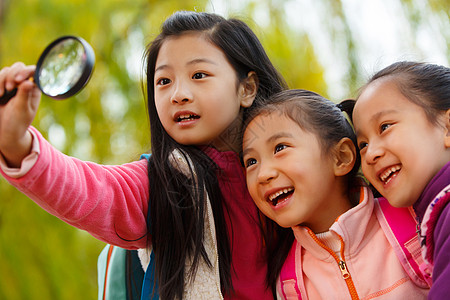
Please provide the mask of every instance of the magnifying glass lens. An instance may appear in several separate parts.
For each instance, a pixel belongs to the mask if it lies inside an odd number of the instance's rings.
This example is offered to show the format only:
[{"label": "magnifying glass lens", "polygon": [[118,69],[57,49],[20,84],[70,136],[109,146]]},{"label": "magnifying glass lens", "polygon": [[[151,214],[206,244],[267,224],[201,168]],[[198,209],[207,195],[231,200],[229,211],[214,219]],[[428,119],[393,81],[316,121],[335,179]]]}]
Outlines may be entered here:
[{"label": "magnifying glass lens", "polygon": [[[84,39],[74,36],[63,36],[50,43],[41,55],[37,63],[35,73],[33,78],[35,83],[44,94],[54,99],[65,99],[74,95],[80,91],[87,83],[92,73],[95,60],[95,55],[93,49]],[[15,96],[17,92],[17,87],[11,91],[6,91],[0,98],[0,105],[5,105],[9,100]]]},{"label": "magnifying glass lens", "polygon": [[80,79],[86,64],[86,59],[85,50],[82,44],[77,39],[67,39],[63,40],[53,47],[45,57],[39,70],[39,85],[44,93],[52,97],[67,93]]}]

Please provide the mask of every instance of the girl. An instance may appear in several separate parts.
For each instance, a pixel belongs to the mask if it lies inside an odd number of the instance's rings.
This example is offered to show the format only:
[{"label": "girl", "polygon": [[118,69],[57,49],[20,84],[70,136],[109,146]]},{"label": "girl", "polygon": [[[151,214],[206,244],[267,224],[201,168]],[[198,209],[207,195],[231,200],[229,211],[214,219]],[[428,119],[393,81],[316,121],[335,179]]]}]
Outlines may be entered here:
[{"label": "girl", "polygon": [[430,299],[446,299],[450,292],[448,281],[450,274],[450,206],[446,205],[450,199],[450,71],[448,67],[429,64],[412,62],[399,62],[391,65],[375,74],[363,88],[356,102],[353,115],[362,161],[362,170],[369,181],[394,207],[413,207],[420,225],[420,236],[427,272],[432,275],[433,284],[430,291]]},{"label": "girl", "polygon": [[161,33],[149,46],[146,57],[148,109],[151,128],[152,155],[149,159],[118,166],[103,166],[65,156],[50,146],[34,128],[30,127],[41,97],[36,87],[26,79],[34,73],[34,67],[18,63],[0,72],[0,93],[18,86],[18,95],[0,109],[0,147],[3,175],[12,184],[49,212],[74,226],[88,231],[100,240],[129,249],[152,247],[155,255],[155,268],[160,298],[165,299],[185,298],[208,299],[230,298],[237,299],[271,299],[272,295],[265,282],[267,269],[257,212],[246,189],[245,180],[236,151],[239,147],[242,122],[250,105],[261,105],[266,97],[285,88],[285,83],[271,63],[257,38],[245,23],[234,19],[227,20],[214,14],[190,12],[177,12],[164,22]]},{"label": "girl", "polygon": [[[356,138],[352,128],[344,115],[335,104],[312,92],[301,90],[288,90],[273,96],[270,103],[256,110],[244,132],[242,157],[246,171],[247,185],[254,202],[266,217],[267,232],[277,231],[277,235],[268,234],[266,239],[269,250],[269,282],[276,290],[279,297],[286,299],[373,299],[425,299],[428,291],[423,281],[415,283],[407,274],[408,267],[400,262],[388,239],[392,237],[392,232],[384,230],[378,202],[374,200],[370,191],[357,177],[359,166],[359,156],[356,150]],[[271,220],[279,224],[282,228],[276,226]]]}]

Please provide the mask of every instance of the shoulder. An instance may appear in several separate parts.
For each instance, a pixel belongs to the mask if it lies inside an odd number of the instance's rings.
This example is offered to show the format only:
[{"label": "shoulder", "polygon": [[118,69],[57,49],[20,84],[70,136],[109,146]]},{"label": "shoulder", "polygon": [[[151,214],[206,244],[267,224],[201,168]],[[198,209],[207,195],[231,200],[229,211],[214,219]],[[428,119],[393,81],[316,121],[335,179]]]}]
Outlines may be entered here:
[{"label": "shoulder", "polygon": [[430,293],[430,298],[443,299],[441,296],[450,294],[450,287],[448,284],[448,279],[450,276],[450,205],[446,205],[442,210],[433,233],[434,241],[434,245],[433,260],[434,264],[433,271],[433,284]]},{"label": "shoulder", "polygon": [[422,226],[427,228],[428,230],[427,234],[433,234],[436,243],[438,242],[436,239],[449,232],[450,232],[450,205],[448,205],[450,201],[450,184],[439,193],[429,205],[425,214],[424,218],[422,222]]},{"label": "shoulder", "polygon": [[435,258],[441,254],[442,249],[450,249],[450,207],[448,204],[450,201],[450,186],[447,186],[438,194],[428,206],[423,218],[421,225],[421,235],[423,239],[422,243],[424,246],[423,250],[425,259],[433,265],[436,263]]},{"label": "shoulder", "polygon": [[438,248],[441,244],[446,242],[447,241],[449,248],[450,246],[450,205],[447,203],[450,202],[450,194],[448,194],[447,201],[446,205],[441,208],[438,219],[437,218],[435,229],[433,233],[433,235],[435,239],[436,248]]}]

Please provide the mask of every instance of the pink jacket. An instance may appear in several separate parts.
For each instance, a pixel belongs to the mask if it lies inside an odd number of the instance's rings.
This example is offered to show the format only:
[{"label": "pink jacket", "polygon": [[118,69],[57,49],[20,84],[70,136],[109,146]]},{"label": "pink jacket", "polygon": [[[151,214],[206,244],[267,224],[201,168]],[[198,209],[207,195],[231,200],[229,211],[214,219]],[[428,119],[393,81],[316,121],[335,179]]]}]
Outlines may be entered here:
[{"label": "pink jacket", "polygon": [[[36,129],[30,128],[34,136],[33,154],[25,159],[20,170],[8,169],[0,156],[0,172],[9,182],[48,212],[73,226],[87,231],[97,238],[107,243],[130,249],[146,248],[151,237],[145,235],[147,231],[146,222],[149,193],[148,188],[147,161],[143,160],[116,166],[107,166],[79,160],[63,154],[51,146]],[[233,152],[220,152],[208,147],[205,152],[217,163],[223,175],[219,183],[230,218],[224,218],[227,224],[232,251],[232,279],[235,292],[231,299],[273,299],[272,294],[266,287],[265,281],[267,270],[266,260],[262,255],[262,238],[258,221],[259,216],[256,208],[246,188],[244,173],[237,154]]]},{"label": "pink jacket", "polygon": [[[3,162],[0,172],[10,183],[49,213],[69,224],[80,229],[87,231],[99,240],[128,249],[146,248],[148,239],[144,237],[147,231],[146,220],[149,193],[148,189],[147,164],[145,160],[117,166],[107,166],[81,161],[75,158],[64,155],[49,144],[36,129],[30,128],[34,135],[33,154],[22,163],[22,170],[17,175],[15,170],[7,170]],[[12,176],[7,176],[4,169]]]},{"label": "pink jacket", "polygon": [[[298,289],[303,299],[351,299],[351,293],[355,299],[426,299],[429,290],[418,286],[413,283],[401,264],[381,227],[376,215],[372,193],[365,188],[361,196],[360,204],[340,216],[330,229],[333,238],[332,242],[342,246],[341,253],[337,253],[341,260],[345,261],[345,265],[339,265],[336,260],[312,231],[305,227],[300,226],[293,228],[297,246],[295,250],[296,276],[298,280]],[[281,298],[292,299],[281,290],[281,283],[278,282],[277,290]]]}]

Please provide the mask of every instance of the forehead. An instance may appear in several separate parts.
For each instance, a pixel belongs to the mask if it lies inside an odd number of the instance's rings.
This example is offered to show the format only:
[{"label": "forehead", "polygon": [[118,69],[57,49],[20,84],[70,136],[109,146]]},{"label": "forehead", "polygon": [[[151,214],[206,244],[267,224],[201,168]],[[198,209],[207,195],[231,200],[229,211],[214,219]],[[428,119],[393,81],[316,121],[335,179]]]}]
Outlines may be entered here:
[{"label": "forehead", "polygon": [[387,118],[396,118],[409,116],[413,116],[420,119],[424,118],[428,120],[426,113],[423,107],[415,103],[404,95],[393,80],[381,78],[368,85],[356,102],[353,113],[353,122],[358,136],[368,128],[367,126],[376,125],[384,119]]},{"label": "forehead", "polygon": [[370,118],[370,116],[377,114],[384,110],[391,110],[395,108],[397,110],[402,107],[412,104],[412,102],[403,95],[394,81],[382,78],[370,83],[363,91],[356,102],[353,112],[353,119],[355,126],[359,123]]},{"label": "forehead", "polygon": [[417,105],[411,100],[406,97],[401,91],[398,84],[397,80],[391,76],[387,76],[376,80],[372,82],[364,89],[356,102],[355,107],[356,110],[361,106],[370,104],[375,106],[390,105],[394,106],[401,105],[408,105],[413,104]]},{"label": "forehead", "polygon": [[204,33],[198,32],[188,32],[178,36],[170,36],[164,40],[159,51],[156,62],[156,67],[162,64],[167,65],[171,64],[175,65],[179,63],[206,58],[220,62],[226,61],[226,56],[222,50],[206,38]]},{"label": "forehead", "polygon": [[296,123],[284,114],[280,112],[276,111],[277,112],[264,113],[259,115],[250,121],[244,132],[244,136],[243,143],[244,147],[249,146],[255,142],[262,141],[264,142],[271,137],[282,131],[284,132],[289,131],[296,130],[300,127]]}]

